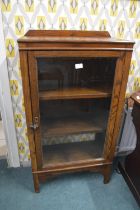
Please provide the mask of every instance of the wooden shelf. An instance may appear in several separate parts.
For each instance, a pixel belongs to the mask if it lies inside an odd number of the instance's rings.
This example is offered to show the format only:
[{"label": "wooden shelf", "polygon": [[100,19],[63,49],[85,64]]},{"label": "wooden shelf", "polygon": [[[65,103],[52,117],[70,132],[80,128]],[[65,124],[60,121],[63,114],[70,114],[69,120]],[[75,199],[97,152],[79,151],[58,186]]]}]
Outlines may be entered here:
[{"label": "wooden shelf", "polygon": [[81,87],[69,88],[55,90],[41,91],[40,90],[39,96],[40,100],[50,100],[67,99],[73,99],[96,98],[106,98],[111,96],[112,92],[112,91],[111,87],[103,85],[105,86],[102,87],[86,88]]},{"label": "wooden shelf", "polygon": [[101,136],[103,135],[99,135],[98,139],[94,140],[95,141],[81,142],[72,143],[60,144],[45,146],[43,146],[43,168],[47,168],[47,169],[59,166],[59,167],[62,165],[68,166],[72,164],[77,164],[84,161],[85,162],[91,161],[98,158],[102,158],[103,148],[104,142],[104,138]]},{"label": "wooden shelf", "polygon": [[63,136],[67,135],[87,133],[92,132],[99,133],[105,131],[107,123],[107,120],[108,112],[104,110],[104,113],[103,111],[99,113],[98,112],[90,113],[84,112],[86,113],[74,113],[74,115],[66,117],[66,116],[57,117],[53,117],[47,118],[49,117],[44,117],[41,122],[41,132],[43,139],[46,139],[50,137]]}]

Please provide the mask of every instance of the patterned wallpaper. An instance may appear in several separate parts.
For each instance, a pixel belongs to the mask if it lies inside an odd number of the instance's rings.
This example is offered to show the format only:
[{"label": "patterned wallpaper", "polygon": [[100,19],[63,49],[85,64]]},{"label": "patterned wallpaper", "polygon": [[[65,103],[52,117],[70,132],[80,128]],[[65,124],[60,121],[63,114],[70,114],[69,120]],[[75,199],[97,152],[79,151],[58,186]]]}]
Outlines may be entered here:
[{"label": "patterned wallpaper", "polygon": [[5,37],[5,41],[7,53],[7,59],[11,92],[14,114],[18,142],[20,161],[22,162],[30,159],[29,151],[26,124],[22,88],[22,82],[21,78],[17,40],[19,37],[23,36],[25,32],[31,28],[34,29],[58,29],[63,30],[67,29],[78,30],[108,30],[113,37],[135,40],[136,43],[131,64],[130,72],[127,90],[127,94],[129,94],[140,86],[140,0],[68,0],[1,0],[2,13],[3,17],[3,28]]}]

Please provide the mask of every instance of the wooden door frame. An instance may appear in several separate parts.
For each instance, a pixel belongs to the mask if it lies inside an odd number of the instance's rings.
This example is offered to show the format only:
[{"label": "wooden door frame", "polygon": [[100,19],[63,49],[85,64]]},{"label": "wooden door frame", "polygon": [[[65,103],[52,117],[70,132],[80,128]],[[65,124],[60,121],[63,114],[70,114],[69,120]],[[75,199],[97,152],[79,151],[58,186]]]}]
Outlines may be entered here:
[{"label": "wooden door frame", "polygon": [[[124,74],[123,65],[125,66],[126,54],[130,56],[131,56],[131,52],[128,51],[127,53],[123,51],[107,51],[109,50],[103,51],[98,51],[94,50],[90,51],[82,51],[81,53],[80,48],[78,52],[78,50],[76,51],[72,50],[68,51],[62,50],[58,52],[57,50],[53,51],[29,51],[28,54],[28,59],[30,68],[29,73],[31,93],[32,113],[34,119],[34,117],[38,117],[40,118],[39,114],[38,89],[37,76],[38,78],[37,71],[37,58],[42,57],[72,57],[72,55],[77,57],[85,57],[109,57],[116,58],[116,68],[114,78],[114,85],[112,86],[116,87],[113,89],[112,96],[116,100],[112,100],[110,111],[110,112],[107,129],[106,137],[103,154],[103,159],[108,162],[112,161],[117,137],[117,133],[116,128],[113,127],[117,127],[117,123],[119,125],[120,117],[120,108],[118,112],[119,103],[121,103],[121,108],[124,104],[120,101],[123,97],[121,95],[121,90],[123,94],[124,92],[123,88],[124,89],[126,84],[123,85],[122,77],[126,77],[127,73],[127,70],[125,74]],[[35,134],[35,145],[40,148],[35,151],[39,152],[36,154],[38,169],[41,169],[41,165],[42,165],[41,161],[42,157],[41,150],[42,150],[41,145],[41,143],[39,143],[38,138],[40,135],[40,129],[38,129],[34,132]],[[118,120],[116,124],[115,120]],[[95,159],[100,161],[99,157],[98,159]],[[129,67],[127,66],[126,66],[127,69]],[[113,141],[111,140],[113,137]],[[116,119],[119,118],[119,120]]]},{"label": "wooden door frame", "polygon": [[[4,38],[3,29],[4,28],[0,27],[0,38],[1,36],[0,43],[0,54],[3,56],[0,56],[0,102],[1,112],[3,124],[6,140],[7,148],[8,152],[7,157],[8,165],[11,167],[19,167],[20,165],[18,150],[17,140],[16,133],[14,117],[13,112],[11,96],[10,89],[9,81],[7,64],[6,59],[5,41]],[[0,24],[2,27],[2,19],[1,8],[0,11]]]}]

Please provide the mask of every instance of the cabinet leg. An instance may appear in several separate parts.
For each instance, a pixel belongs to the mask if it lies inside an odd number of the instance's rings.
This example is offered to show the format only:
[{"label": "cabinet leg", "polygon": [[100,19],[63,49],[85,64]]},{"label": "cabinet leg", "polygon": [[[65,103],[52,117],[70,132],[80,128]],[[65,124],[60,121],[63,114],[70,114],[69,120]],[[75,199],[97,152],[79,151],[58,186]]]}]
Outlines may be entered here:
[{"label": "cabinet leg", "polygon": [[102,173],[104,177],[104,184],[105,184],[109,183],[111,176],[111,167],[112,169],[111,165],[107,165],[109,166],[105,166],[102,171]]},{"label": "cabinet leg", "polygon": [[34,188],[35,192],[38,193],[40,192],[39,185],[39,181],[38,174],[33,174]]}]

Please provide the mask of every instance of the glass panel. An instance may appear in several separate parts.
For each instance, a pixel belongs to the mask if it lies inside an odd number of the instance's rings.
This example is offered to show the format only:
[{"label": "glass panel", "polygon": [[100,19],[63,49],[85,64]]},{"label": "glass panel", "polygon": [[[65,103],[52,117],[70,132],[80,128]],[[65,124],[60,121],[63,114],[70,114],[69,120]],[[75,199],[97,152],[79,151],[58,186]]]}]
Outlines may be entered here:
[{"label": "glass panel", "polygon": [[90,160],[102,157],[105,140],[106,131],[109,113],[112,92],[116,60],[108,58],[94,58],[90,59],[84,58],[37,58],[38,72],[38,81],[40,104],[41,134],[41,138],[43,150],[43,166],[46,167],[53,166],[57,164],[69,164],[73,162],[77,163],[81,161]]}]

